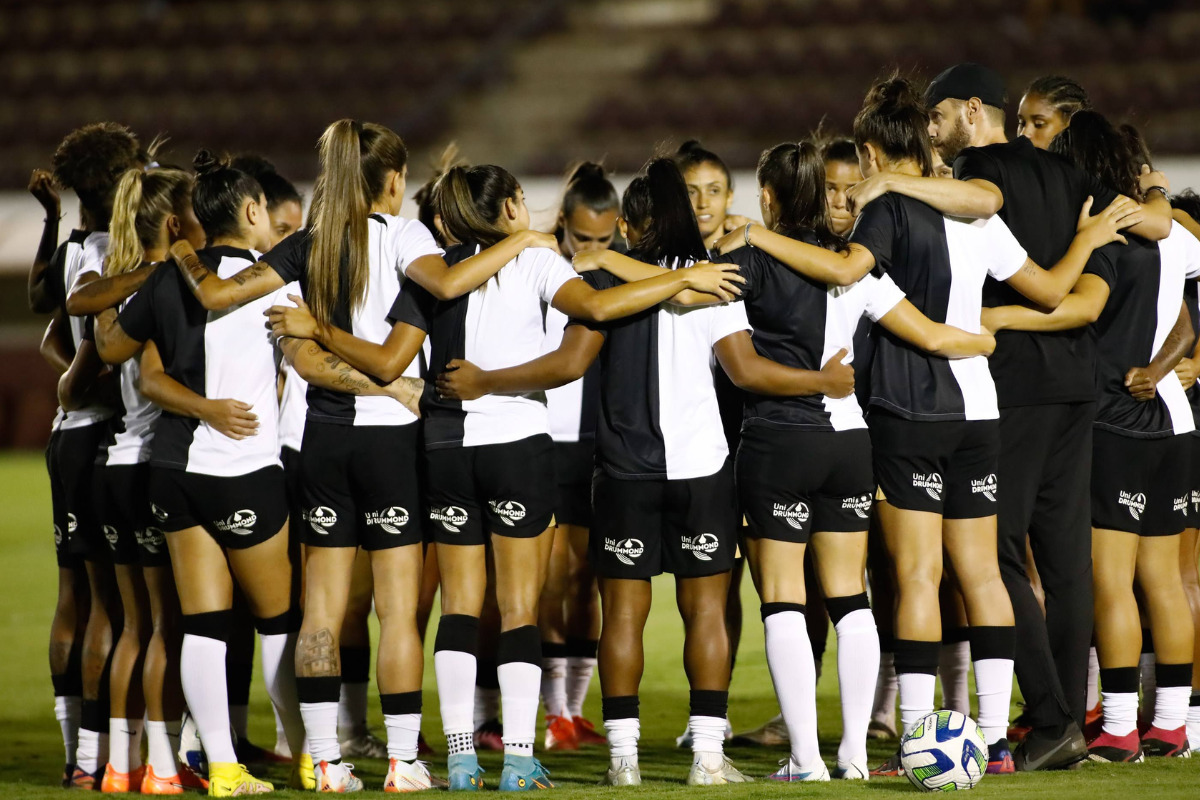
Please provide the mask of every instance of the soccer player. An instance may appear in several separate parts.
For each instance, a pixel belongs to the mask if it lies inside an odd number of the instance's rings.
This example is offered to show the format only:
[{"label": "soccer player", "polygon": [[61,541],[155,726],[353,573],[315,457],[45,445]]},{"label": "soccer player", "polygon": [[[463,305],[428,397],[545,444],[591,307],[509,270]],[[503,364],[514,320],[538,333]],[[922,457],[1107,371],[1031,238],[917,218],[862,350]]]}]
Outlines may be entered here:
[{"label": "soccer player", "polygon": [[1074,80],[1060,76],[1043,76],[1032,81],[1023,94],[1018,108],[1017,135],[1026,137],[1038,149],[1048,150],[1055,136],[1068,126],[1074,113],[1091,108],[1086,90]]}]

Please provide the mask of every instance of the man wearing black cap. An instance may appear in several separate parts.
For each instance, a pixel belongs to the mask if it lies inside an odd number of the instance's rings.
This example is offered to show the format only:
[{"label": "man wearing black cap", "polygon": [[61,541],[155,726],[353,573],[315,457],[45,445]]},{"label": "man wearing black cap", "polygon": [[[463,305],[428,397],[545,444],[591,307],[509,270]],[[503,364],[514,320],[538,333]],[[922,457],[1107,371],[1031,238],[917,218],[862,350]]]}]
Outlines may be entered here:
[{"label": "man wearing black cap", "polygon": [[[1062,768],[1087,756],[1081,728],[1086,710],[1086,672],[1093,617],[1089,496],[1092,422],[1094,414],[1094,352],[1086,329],[1056,333],[1000,332],[990,363],[1000,405],[998,550],[1002,575],[1011,598],[1017,627],[1016,675],[1026,702],[1024,720],[1032,729],[1014,753],[1015,766],[1022,770]],[[896,191],[926,202],[946,214],[980,218],[999,213],[1030,257],[1039,264],[1053,264],[1065,253],[1075,233],[1079,210],[1089,195],[1097,211],[1107,206],[1116,195],[1060,157],[1037,149],[1025,137],[1009,142],[1003,132],[1006,97],[1002,78],[989,68],[970,63],[954,66],[937,76],[926,91],[933,145],[959,180],[907,177],[863,183],[851,190],[851,202],[857,208],[886,191]],[[1145,220],[1131,231],[1156,241],[1168,235],[1171,209],[1165,198],[1154,192],[1144,207]],[[1028,534],[1045,590],[1046,610],[1044,618],[1024,568]],[[985,307],[1026,302],[1005,285],[988,279],[984,292]],[[1161,173],[1143,175],[1143,188],[1166,183]]]}]

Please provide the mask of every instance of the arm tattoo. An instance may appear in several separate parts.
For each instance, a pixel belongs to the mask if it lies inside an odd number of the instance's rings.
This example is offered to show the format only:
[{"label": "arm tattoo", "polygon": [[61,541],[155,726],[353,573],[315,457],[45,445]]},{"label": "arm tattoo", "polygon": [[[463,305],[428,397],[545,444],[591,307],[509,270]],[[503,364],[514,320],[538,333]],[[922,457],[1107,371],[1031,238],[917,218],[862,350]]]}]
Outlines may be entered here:
[{"label": "arm tattoo", "polygon": [[271,268],[266,262],[259,261],[247,267],[229,278],[240,286],[260,277]]},{"label": "arm tattoo", "polygon": [[195,290],[211,273],[194,253],[190,253],[177,262],[181,271],[191,290]]},{"label": "arm tattoo", "polygon": [[308,345],[310,355],[319,357],[316,367],[317,372],[327,379],[329,387],[348,394],[359,395],[365,393],[374,385],[353,367],[334,354],[328,352],[314,342],[309,341]]},{"label": "arm tattoo", "polygon": [[332,677],[340,674],[340,666],[339,649],[332,633],[328,628],[323,628],[315,632],[299,636],[296,648],[296,677]]}]

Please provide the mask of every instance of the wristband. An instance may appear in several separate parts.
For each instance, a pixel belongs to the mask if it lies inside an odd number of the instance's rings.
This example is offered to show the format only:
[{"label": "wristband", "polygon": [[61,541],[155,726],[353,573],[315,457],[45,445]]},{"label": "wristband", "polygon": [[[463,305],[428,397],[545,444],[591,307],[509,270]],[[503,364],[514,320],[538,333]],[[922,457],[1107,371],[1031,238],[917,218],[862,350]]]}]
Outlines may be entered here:
[{"label": "wristband", "polygon": [[1168,190],[1164,187],[1160,185],[1149,186],[1145,191],[1144,189],[1144,194],[1148,197],[1151,192],[1156,190],[1162,193],[1163,197],[1169,200],[1170,196]]},{"label": "wristband", "polygon": [[750,240],[750,231],[752,223],[747,223],[744,230],[744,242],[746,246],[752,246]]}]

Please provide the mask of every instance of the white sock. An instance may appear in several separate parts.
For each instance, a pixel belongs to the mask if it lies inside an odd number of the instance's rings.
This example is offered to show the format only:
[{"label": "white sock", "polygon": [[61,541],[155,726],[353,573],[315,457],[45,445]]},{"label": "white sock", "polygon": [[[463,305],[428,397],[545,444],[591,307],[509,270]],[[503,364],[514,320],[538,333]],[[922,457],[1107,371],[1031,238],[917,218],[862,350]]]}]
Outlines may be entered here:
[{"label": "white sock", "polygon": [[567,659],[563,657],[543,657],[542,662],[541,692],[547,716],[569,716],[567,705]]},{"label": "white sock", "polygon": [[287,743],[286,730],[278,711],[272,703],[272,710],[275,722],[275,728],[276,736],[274,750],[275,754],[287,757],[291,757],[291,750]]},{"label": "white sock", "polygon": [[878,722],[884,723],[895,729],[895,711],[899,685],[894,666],[894,652],[881,652],[879,672],[877,677],[872,708],[872,719]]},{"label": "white sock", "polygon": [[76,764],[78,768],[90,774],[95,774],[100,766],[100,733],[80,727],[76,751]]},{"label": "white sock", "polygon": [[585,701],[596,665],[597,659],[593,657],[567,657],[567,710],[572,718],[583,716],[583,705]]},{"label": "white sock", "polygon": [[129,754],[131,737],[128,724],[129,720],[110,717],[109,722],[110,757],[108,763],[116,773],[125,774],[130,773]]},{"label": "white sock", "polygon": [[920,720],[934,710],[936,676],[925,673],[900,673],[896,676],[898,681],[901,723],[900,734],[906,733]]},{"label": "white sock", "polygon": [[384,720],[387,733],[387,748],[389,757],[410,763],[417,758],[418,750],[418,738],[420,733],[421,713],[414,714],[405,714],[385,715]]},{"label": "white sock", "polygon": [[1186,721],[1186,730],[1190,749],[1194,751],[1200,750],[1200,705],[1191,705],[1188,709]]},{"label": "white sock", "polygon": [[76,764],[76,751],[78,743],[81,712],[82,698],[78,696],[55,696],[55,715],[60,725],[64,747],[66,764]]},{"label": "white sock", "polygon": [[958,711],[970,717],[970,694],[968,677],[971,666],[969,642],[963,641],[940,645],[938,673],[941,680],[943,697],[942,708]]},{"label": "white sock", "polygon": [[238,763],[231,738],[225,661],[227,648],[225,642],[192,634],[184,634],[180,660],[181,682],[188,707],[194,720],[209,763]]},{"label": "white sock", "polygon": [[985,742],[990,746],[1007,735],[1013,679],[1014,663],[1012,659],[983,659],[974,662],[975,679],[979,708],[977,721],[984,734]]},{"label": "white sock", "polygon": [[[727,722],[726,718],[692,715],[689,719],[689,728],[692,733],[693,760],[710,770],[719,768],[724,761],[723,748],[725,731]],[[809,656],[811,660],[811,650]]]},{"label": "white sock", "polygon": [[299,703],[300,711],[307,736],[308,752],[316,764],[322,761],[333,762],[340,761],[341,757],[340,745],[337,734],[338,702],[320,702],[318,703]]},{"label": "white sock", "polygon": [[342,682],[340,695],[338,725],[339,736],[348,739],[366,732],[367,728],[368,698],[369,683],[348,683]]},{"label": "white sock", "polygon": [[1191,692],[1191,686],[1157,687],[1154,707],[1153,726],[1162,730],[1174,730],[1186,725],[1188,715]]},{"label": "white sock", "polygon": [[1123,693],[1107,692],[1102,692],[1103,716],[1103,732],[1118,737],[1127,735],[1135,730],[1137,726],[1138,694],[1134,692]]},{"label": "white sock", "polygon": [[[764,620],[766,653],[769,669],[789,735],[793,761],[803,770],[813,769],[820,758],[817,734],[816,691],[814,662],[804,614],[798,611],[784,611],[768,615]],[[724,731],[724,720],[722,720],[722,742]]]},{"label": "white sock", "polygon": [[879,672],[880,660],[879,639],[873,613],[868,609],[858,609],[845,615],[835,626],[837,641],[837,664],[843,731],[838,751],[838,762],[843,764],[866,759],[866,736],[871,716],[872,697],[869,689]]},{"label": "white sock", "polygon": [[147,743],[147,760],[155,775],[161,778],[169,778],[178,774],[178,770],[166,723],[162,721],[146,720],[145,727]]},{"label": "white sock", "polygon": [[473,719],[475,729],[480,728],[484,723],[494,719],[499,719],[500,711],[500,690],[496,688],[489,688],[475,687]]},{"label": "white sock", "polygon": [[1152,710],[1156,708],[1156,658],[1154,653],[1141,653],[1139,660],[1141,695],[1141,716],[1148,717],[1152,715]]},{"label": "white sock", "polygon": [[474,733],[474,711],[475,681],[477,660],[473,654],[454,650],[441,650],[434,653],[435,672],[444,732],[447,736],[460,733]]},{"label": "white sock", "polygon": [[265,687],[275,709],[283,723],[290,751],[294,753],[304,752],[305,725],[299,709],[295,673],[295,652],[297,632],[281,634],[259,634],[263,677]]},{"label": "white sock", "polygon": [[640,736],[640,719],[636,718],[605,720],[604,722],[610,753],[610,759],[614,767],[620,759],[632,759],[633,763],[637,764],[638,748],[638,743]]},{"label": "white sock", "polygon": [[536,727],[542,669],[537,665],[524,662],[509,662],[499,665],[497,670],[500,684],[503,721],[503,740],[506,755],[531,756]]},{"label": "white sock", "polygon": [[249,709],[248,705],[229,705],[229,714],[231,727],[238,741],[248,739],[248,717]]},{"label": "white sock", "polygon": [[1089,658],[1087,680],[1087,687],[1086,706],[1089,711],[1093,708],[1100,702],[1099,688],[1099,666],[1097,649],[1094,647],[1089,648]]}]

